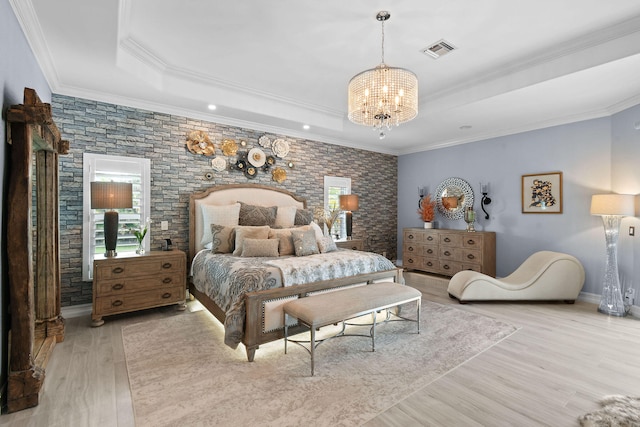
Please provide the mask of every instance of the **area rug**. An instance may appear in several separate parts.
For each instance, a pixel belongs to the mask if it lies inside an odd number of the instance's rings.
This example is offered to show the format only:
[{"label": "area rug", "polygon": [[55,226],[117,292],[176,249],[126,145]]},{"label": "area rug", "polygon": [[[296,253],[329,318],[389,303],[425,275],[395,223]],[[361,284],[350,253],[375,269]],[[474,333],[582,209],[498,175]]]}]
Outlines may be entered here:
[{"label": "area rug", "polygon": [[372,353],[370,338],[348,337],[331,340],[319,346],[316,352],[315,376],[311,378],[308,352],[295,345],[290,345],[288,354],[283,354],[283,340],[263,345],[257,350],[254,363],[247,362],[243,346],[233,350],[224,345],[222,325],[206,311],[184,314],[127,326],[122,331],[125,356],[137,426],[232,426],[251,425],[274,426],[355,426],[360,425],[516,331],[515,327],[493,319],[448,306],[422,300],[421,333],[417,334],[414,322],[398,322],[381,325],[376,329],[376,351]]},{"label": "area rug", "polygon": [[579,417],[580,424],[584,427],[640,427],[640,397],[634,397],[618,395],[609,395],[599,401],[603,408]]}]

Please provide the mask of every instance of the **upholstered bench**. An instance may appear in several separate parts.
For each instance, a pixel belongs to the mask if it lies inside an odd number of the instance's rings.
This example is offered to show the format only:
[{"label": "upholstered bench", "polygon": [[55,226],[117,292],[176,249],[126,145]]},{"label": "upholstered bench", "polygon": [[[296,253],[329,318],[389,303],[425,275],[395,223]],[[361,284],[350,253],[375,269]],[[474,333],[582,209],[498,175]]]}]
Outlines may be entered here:
[{"label": "upholstered bench", "polygon": [[[319,340],[316,344],[316,329],[325,326],[342,322],[343,326],[342,332],[335,336],[348,336],[344,333],[345,327],[345,321],[367,314],[373,314],[373,322],[370,335],[372,342],[372,351],[375,351],[376,312],[415,301],[417,305],[416,319],[408,319],[397,315],[400,320],[415,321],[417,324],[417,333],[420,333],[420,318],[421,292],[412,287],[390,282],[381,282],[300,298],[283,305],[284,314],[297,318],[300,323],[310,328],[310,335],[309,348],[303,346],[311,355],[311,375],[314,376],[315,349],[323,340]],[[288,326],[285,326],[285,355],[287,351],[288,335]]]}]

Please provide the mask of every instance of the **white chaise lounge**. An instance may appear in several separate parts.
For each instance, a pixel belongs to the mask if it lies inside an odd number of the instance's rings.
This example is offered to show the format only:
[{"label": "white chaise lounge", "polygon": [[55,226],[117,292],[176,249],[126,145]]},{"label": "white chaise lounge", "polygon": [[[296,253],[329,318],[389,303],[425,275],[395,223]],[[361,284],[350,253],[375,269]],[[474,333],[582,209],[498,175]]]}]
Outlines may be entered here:
[{"label": "white chaise lounge", "polygon": [[562,253],[547,251],[542,251],[533,254],[528,258],[509,276],[502,278],[495,278],[473,271],[462,271],[457,273],[452,277],[448,286],[449,296],[457,299],[461,302],[489,300],[516,300],[523,301],[546,300],[562,300],[568,303],[573,303],[577,298],[584,284],[585,275],[583,266],[575,257]]}]

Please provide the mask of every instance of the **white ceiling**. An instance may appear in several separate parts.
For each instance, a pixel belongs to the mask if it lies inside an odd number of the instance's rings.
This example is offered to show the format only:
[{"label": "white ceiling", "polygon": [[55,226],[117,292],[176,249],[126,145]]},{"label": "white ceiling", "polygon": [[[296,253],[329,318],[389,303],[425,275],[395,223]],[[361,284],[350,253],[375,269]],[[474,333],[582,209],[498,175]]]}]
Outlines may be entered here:
[{"label": "white ceiling", "polygon": [[[129,0],[109,1],[65,0],[10,0],[53,92],[337,144],[393,154],[405,154],[608,115],[640,103],[640,2],[636,0],[549,0],[527,1],[499,0],[384,0],[315,1]],[[385,63],[413,71],[419,77],[420,101],[418,118],[393,130],[383,141],[369,128],[353,124],[346,119],[347,85],[353,75],[378,65],[381,59],[381,24],[374,18],[379,10],[389,10],[391,18],[385,25]],[[420,51],[443,38],[458,48],[435,61]],[[218,106],[213,112],[206,107],[211,103]]]}]

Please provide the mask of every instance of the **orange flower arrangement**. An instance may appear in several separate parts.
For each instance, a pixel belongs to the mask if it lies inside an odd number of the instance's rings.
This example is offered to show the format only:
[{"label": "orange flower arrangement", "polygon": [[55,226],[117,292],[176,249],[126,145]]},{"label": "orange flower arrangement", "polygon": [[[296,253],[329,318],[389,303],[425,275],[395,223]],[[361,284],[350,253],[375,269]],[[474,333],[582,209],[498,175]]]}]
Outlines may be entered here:
[{"label": "orange flower arrangement", "polygon": [[431,199],[431,195],[426,195],[421,202],[420,207],[417,211],[421,219],[425,222],[432,222],[435,218],[435,209],[436,201]]}]

